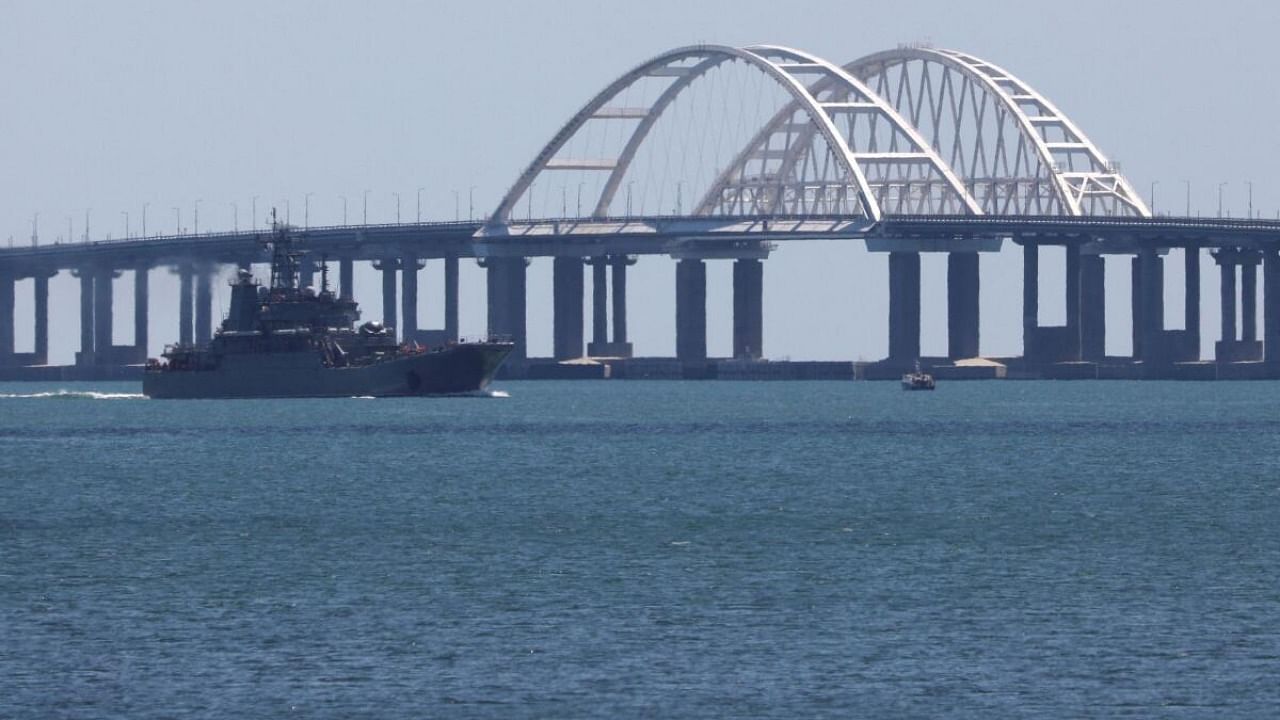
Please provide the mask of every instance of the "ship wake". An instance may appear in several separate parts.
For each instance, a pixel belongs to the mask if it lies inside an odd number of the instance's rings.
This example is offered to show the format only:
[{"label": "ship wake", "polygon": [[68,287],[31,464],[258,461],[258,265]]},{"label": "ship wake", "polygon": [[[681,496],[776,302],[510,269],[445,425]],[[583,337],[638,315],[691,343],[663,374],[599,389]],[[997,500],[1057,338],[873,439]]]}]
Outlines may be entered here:
[{"label": "ship wake", "polygon": [[90,391],[55,390],[35,393],[0,393],[0,399],[82,399],[105,400],[132,400],[145,399],[146,396],[140,393],[110,393]]}]

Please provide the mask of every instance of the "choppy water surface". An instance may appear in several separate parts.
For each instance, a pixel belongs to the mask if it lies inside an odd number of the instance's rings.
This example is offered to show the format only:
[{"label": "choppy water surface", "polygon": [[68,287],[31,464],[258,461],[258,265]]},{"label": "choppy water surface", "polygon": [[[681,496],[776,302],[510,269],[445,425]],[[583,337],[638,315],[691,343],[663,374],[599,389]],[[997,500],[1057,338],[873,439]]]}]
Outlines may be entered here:
[{"label": "choppy water surface", "polygon": [[1280,383],[947,383],[935,393],[904,393],[887,383],[502,383],[509,397],[428,400],[148,401],[131,384],[0,385],[0,717],[409,717],[1271,717],[1280,703]]}]

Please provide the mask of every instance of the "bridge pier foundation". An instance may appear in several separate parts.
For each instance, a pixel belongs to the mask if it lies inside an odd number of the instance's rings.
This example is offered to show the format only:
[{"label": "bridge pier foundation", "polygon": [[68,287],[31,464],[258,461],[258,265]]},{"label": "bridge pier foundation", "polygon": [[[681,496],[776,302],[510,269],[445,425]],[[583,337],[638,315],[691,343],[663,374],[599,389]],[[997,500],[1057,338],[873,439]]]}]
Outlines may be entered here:
[{"label": "bridge pier foundation", "polygon": [[980,287],[979,254],[975,252],[952,252],[948,254],[947,277],[948,341],[948,357],[954,359],[979,357],[979,334],[980,330],[979,293]]},{"label": "bridge pier foundation", "polygon": [[457,256],[449,256],[444,259],[444,330],[447,341],[457,342],[459,335],[459,261]]},{"label": "bridge pier foundation", "polygon": [[913,363],[920,357],[920,256],[918,252],[896,252],[889,252],[889,360],[893,363],[906,366]]},{"label": "bridge pier foundation", "polygon": [[517,364],[527,358],[526,313],[526,259],[522,257],[497,257],[484,260],[487,271],[488,331],[491,336],[508,336],[515,344],[511,357]]},{"label": "bridge pier foundation", "polygon": [[195,333],[195,340],[197,344],[206,344],[212,339],[212,319],[213,315],[212,284],[213,269],[208,267],[201,267],[197,273],[196,278]]},{"label": "bridge pier foundation", "polygon": [[733,354],[735,358],[757,360],[763,356],[763,263],[759,259],[749,258],[741,258],[734,261],[733,274]]},{"label": "bridge pier foundation", "polygon": [[556,360],[567,360],[582,357],[583,351],[583,308],[584,276],[583,263],[579,257],[554,257],[553,262],[553,355]]},{"label": "bridge pier foundation", "polygon": [[1106,327],[1105,300],[1105,261],[1102,255],[1083,255],[1080,259],[1080,312],[1081,358],[1086,361],[1101,362],[1105,357],[1105,331]]},{"label": "bridge pier foundation", "polygon": [[676,353],[678,359],[686,361],[698,361],[707,359],[706,334],[706,264],[702,259],[686,258],[677,261],[676,274]]}]

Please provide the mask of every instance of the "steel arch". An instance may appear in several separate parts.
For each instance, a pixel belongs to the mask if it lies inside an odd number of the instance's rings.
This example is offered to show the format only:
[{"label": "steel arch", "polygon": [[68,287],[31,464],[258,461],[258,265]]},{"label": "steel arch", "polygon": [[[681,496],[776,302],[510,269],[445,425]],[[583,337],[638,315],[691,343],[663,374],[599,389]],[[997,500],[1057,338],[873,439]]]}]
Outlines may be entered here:
[{"label": "steel arch", "polygon": [[[607,169],[610,173],[592,216],[600,218],[606,214],[637,151],[658,118],[692,82],[726,61],[744,61],[766,74],[792,97],[792,105],[805,114],[814,133],[821,136],[843,171],[845,188],[853,188],[856,213],[876,221],[881,217],[881,209],[860,164],[860,160],[927,162],[946,178],[950,191],[973,212],[981,212],[965,192],[959,179],[947,171],[945,164],[892,108],[836,66],[791,49],[764,46],[747,48],[703,45],[673,49],[639,65],[610,84],[573,116],[538,154],[513,185],[491,216],[491,223],[509,223],[513,209],[541,173],[550,169]],[[556,161],[555,156],[591,118],[610,117],[607,105],[632,84],[651,75],[676,78],[648,107],[631,116],[642,118],[616,159],[603,161]],[[906,153],[857,153],[851,148],[835,123],[835,113],[853,109],[874,114],[917,141]],[[810,74],[820,75],[819,82],[854,90],[862,100],[839,107],[821,101],[801,78]],[[776,212],[778,198],[774,196],[772,210]]]},{"label": "steel arch", "polygon": [[[902,47],[869,55],[844,65],[844,69],[872,87],[924,134],[931,137],[931,146],[944,156],[988,214],[1136,215],[1149,218],[1150,210],[1119,171],[1066,115],[1044,96],[1001,67],[960,51],[920,47]],[[971,120],[980,131],[967,149],[960,135],[965,111],[975,113]],[[1012,159],[1005,145],[1012,140],[1003,134],[1008,125],[1019,135]],[[995,124],[995,137],[983,137],[983,124]],[[891,88],[889,75],[896,67],[899,71],[897,86]],[[984,117],[989,97],[995,118]],[[949,138],[944,131],[948,127],[955,131]],[[959,89],[951,73],[959,74]]]},{"label": "steel arch", "polygon": [[[791,67],[802,68],[817,78],[805,88],[836,126],[835,116],[847,117],[845,144],[852,148],[878,209],[921,214],[982,214],[982,209],[966,189],[960,179],[911,124],[888,103],[847,71],[814,55],[787,47],[763,45],[745,49]],[[747,177],[746,168],[751,160],[768,155],[775,136],[782,134],[785,153],[780,167],[775,173],[779,181],[795,173],[795,167],[811,159],[814,125],[799,129],[799,140],[792,139],[793,119],[799,103],[795,101],[780,110],[752,139],[713,184],[694,214],[706,214],[726,201],[740,201],[740,193],[755,179]],[[870,116],[859,125],[859,117]]]}]

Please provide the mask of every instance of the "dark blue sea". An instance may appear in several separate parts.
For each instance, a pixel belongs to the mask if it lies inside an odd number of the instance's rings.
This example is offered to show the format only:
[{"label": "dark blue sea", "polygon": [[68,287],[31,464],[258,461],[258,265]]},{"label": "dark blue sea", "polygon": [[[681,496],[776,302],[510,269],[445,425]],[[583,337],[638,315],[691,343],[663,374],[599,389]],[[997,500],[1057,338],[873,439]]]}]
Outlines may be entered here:
[{"label": "dark blue sea", "polygon": [[1280,705],[1280,383],[953,382],[932,393],[905,393],[892,383],[502,382],[495,398],[254,401],[149,401],[135,384],[0,384],[0,718],[353,718],[999,717],[1272,718]]}]

